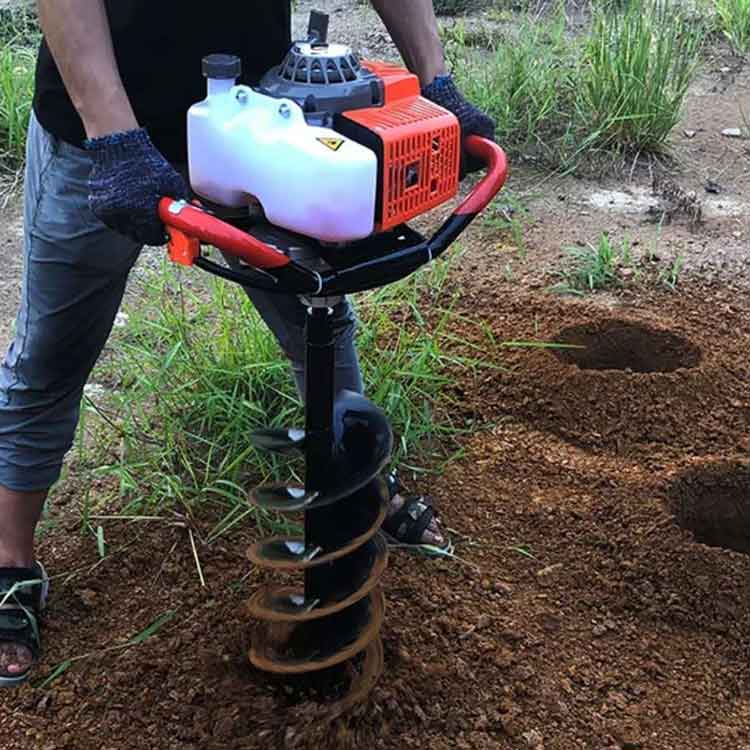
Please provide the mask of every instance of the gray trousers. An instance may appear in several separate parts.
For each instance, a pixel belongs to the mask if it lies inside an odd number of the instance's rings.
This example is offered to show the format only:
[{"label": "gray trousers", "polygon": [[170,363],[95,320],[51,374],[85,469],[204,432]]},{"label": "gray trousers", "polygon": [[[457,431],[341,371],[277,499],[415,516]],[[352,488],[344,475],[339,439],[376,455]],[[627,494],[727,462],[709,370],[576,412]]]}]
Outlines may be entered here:
[{"label": "gray trousers", "polygon": [[[59,478],[64,456],[73,443],[84,386],[109,336],[126,287],[127,277],[142,247],[105,227],[89,210],[87,181],[91,167],[89,154],[48,134],[32,116],[28,139],[25,184],[25,232],[22,298],[17,318],[15,337],[0,368],[0,486],[19,491],[48,490]],[[300,392],[304,392],[304,340],[305,310],[296,297],[270,294],[248,288],[247,293],[289,359]],[[335,310],[337,338],[337,389],[363,390],[354,340],[356,322],[350,303],[343,301]]]}]

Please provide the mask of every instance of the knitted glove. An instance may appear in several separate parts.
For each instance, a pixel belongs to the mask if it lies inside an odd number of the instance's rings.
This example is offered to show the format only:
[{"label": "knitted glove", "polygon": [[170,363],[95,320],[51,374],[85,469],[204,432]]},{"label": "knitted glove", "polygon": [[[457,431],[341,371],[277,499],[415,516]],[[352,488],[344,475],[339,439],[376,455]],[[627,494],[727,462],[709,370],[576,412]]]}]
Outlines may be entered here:
[{"label": "knitted glove", "polygon": [[[439,76],[430,84],[422,89],[423,96],[453,113],[457,118],[461,126],[462,138],[472,135],[477,135],[494,141],[496,125],[492,118],[467,101],[455,86],[452,75]],[[475,159],[465,158],[462,161],[462,175],[483,169],[484,165]]]},{"label": "knitted glove", "polygon": [[164,244],[166,237],[165,229],[158,215],[158,205],[161,198],[185,199],[188,195],[188,189],[183,179],[153,145],[146,131],[142,128],[86,141],[85,148],[92,154],[94,163],[89,179],[89,205],[92,211],[105,225],[141,244],[158,246]]}]

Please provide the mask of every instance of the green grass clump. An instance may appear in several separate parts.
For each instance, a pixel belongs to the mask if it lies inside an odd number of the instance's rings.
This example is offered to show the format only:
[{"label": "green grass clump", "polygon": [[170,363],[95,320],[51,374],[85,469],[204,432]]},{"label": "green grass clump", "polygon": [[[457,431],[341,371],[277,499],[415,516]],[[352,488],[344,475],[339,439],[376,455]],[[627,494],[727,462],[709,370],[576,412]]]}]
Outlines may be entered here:
[{"label": "green grass clump", "polygon": [[603,233],[595,244],[588,243],[583,247],[570,247],[566,250],[569,257],[569,266],[555,274],[562,279],[552,290],[562,293],[581,294],[598,290],[620,288],[623,284],[623,269],[631,269],[633,265],[630,242],[626,237],[618,247],[607,234]]},{"label": "green grass clump", "polygon": [[622,12],[600,11],[595,14],[592,30],[584,45],[584,61],[580,71],[579,97],[577,101],[578,119],[588,124],[589,138],[598,146],[612,147],[630,152],[662,150],[669,134],[679,121],[682,106],[690,83],[697,67],[704,31],[675,8],[658,1],[654,3],[632,2]]},{"label": "green grass clump", "polygon": [[500,142],[513,153],[541,153],[549,157],[562,141],[571,124],[567,114],[571,109],[575,72],[572,46],[565,36],[564,21],[560,15],[553,23],[524,21],[511,39],[505,38],[498,40],[490,56],[466,54],[464,31],[460,25],[454,29],[447,46],[459,84],[469,100],[494,117]]},{"label": "green grass clump", "polygon": [[434,5],[435,13],[439,16],[454,16],[467,14],[477,10],[488,3],[486,0],[434,0]]},{"label": "green grass clump", "polygon": [[713,5],[715,12],[718,27],[738,54],[744,55],[750,53],[750,0],[713,0]]},{"label": "green grass clump", "polygon": [[[170,267],[148,281],[126,329],[120,331],[113,342],[113,356],[99,367],[94,379],[115,381],[117,390],[104,416],[109,427],[97,428],[97,441],[79,440],[79,464],[97,476],[118,479],[122,499],[118,507],[128,513],[152,512],[171,506],[193,507],[208,502],[228,508],[228,519],[247,513],[246,492],[257,483],[273,480],[289,481],[300,467],[257,451],[249,445],[250,432],[260,427],[303,426],[303,416],[287,360],[244,293],[232,285],[209,278],[207,288],[192,293]],[[407,281],[358,297],[360,320],[359,349],[368,396],[388,412],[397,440],[397,458],[406,469],[431,456],[446,459],[444,439],[465,426],[452,424],[449,412],[441,407],[449,380],[446,370],[449,366],[474,367],[475,363],[447,355],[449,311],[437,313],[430,325],[419,315],[424,297],[435,301],[445,280],[447,265],[441,263]],[[85,420],[81,432],[91,433]]]},{"label": "green grass clump", "polygon": [[0,43],[4,46],[8,45],[32,47],[37,46],[41,38],[41,32],[35,7],[31,4],[19,6],[0,8]]},{"label": "green grass clump", "polygon": [[533,158],[556,167],[575,168],[595,155],[609,157],[665,150],[669,134],[678,122],[687,91],[697,69],[704,31],[679,8],[661,0],[632,0],[620,7],[610,4],[595,11],[591,29],[579,37],[570,37],[562,9],[546,18],[528,20],[496,41],[490,54],[477,52],[464,41],[460,24],[450,31],[447,46],[455,75],[468,97],[498,120],[498,137],[513,157]]},{"label": "green grass clump", "polygon": [[22,163],[24,156],[26,136],[30,113],[34,87],[35,53],[28,47],[8,45],[0,49],[0,164],[10,169],[15,169]]},{"label": "green grass clump", "polygon": [[31,5],[0,9],[0,170],[16,171],[23,162],[27,129],[34,87],[34,73],[36,50],[41,37],[35,10]]}]

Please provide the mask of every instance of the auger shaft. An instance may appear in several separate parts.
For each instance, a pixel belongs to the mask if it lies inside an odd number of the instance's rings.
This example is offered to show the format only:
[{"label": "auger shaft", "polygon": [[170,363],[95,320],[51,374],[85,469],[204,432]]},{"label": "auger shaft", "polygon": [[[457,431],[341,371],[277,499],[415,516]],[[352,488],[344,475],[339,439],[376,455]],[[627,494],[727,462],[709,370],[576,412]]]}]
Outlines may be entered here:
[{"label": "auger shaft", "polygon": [[[307,308],[307,340],[305,389],[306,393],[306,439],[305,448],[306,470],[306,490],[310,492],[324,492],[330,479],[330,468],[334,442],[333,415],[335,392],[335,342],[332,303],[321,304],[312,299]],[[331,527],[328,509],[308,511],[305,515],[305,538],[308,548],[329,549]],[[324,601],[328,598],[330,578],[327,574],[331,563],[305,570],[305,597],[309,602],[318,599]]]}]

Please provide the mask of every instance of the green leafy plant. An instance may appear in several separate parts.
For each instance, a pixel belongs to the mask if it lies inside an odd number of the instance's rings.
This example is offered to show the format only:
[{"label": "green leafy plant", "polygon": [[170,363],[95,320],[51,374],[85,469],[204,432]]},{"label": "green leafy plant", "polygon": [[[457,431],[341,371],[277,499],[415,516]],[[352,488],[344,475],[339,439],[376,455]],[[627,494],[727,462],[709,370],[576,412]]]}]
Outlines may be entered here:
[{"label": "green leafy plant", "polygon": [[434,6],[436,14],[440,16],[455,16],[469,13],[478,9],[488,4],[487,0],[434,0]]},{"label": "green leafy plant", "polygon": [[[161,274],[148,280],[126,328],[119,331],[113,343],[114,356],[99,366],[95,379],[118,383],[105,405],[87,405],[105,419],[93,442],[79,437],[78,468],[119,487],[118,511],[125,513],[155,513],[175,505],[190,508],[207,503],[223,507],[225,513],[215,531],[219,535],[250,513],[246,500],[247,489],[261,482],[293,478],[300,467],[251,448],[248,435],[256,428],[302,425],[302,412],[286,358],[245,295],[232,285],[209,278],[207,287],[192,291],[167,265]],[[445,445],[465,425],[453,424],[447,404],[448,367],[479,368],[482,362],[447,354],[451,316],[450,309],[438,306],[447,276],[447,262],[437,262],[433,268],[403,282],[362,296],[357,302],[360,320],[359,347],[368,396],[386,410],[393,423],[401,466],[415,468],[429,456],[432,464],[445,458]],[[430,322],[421,315],[425,298],[432,300]],[[85,419],[85,432],[90,435],[95,428],[90,414]],[[261,523],[275,523],[275,519],[261,518]]]},{"label": "green leafy plant", "polygon": [[665,0],[633,0],[620,6],[612,3],[595,8],[591,29],[578,39],[567,33],[565,14],[561,8],[545,17],[527,20],[498,40],[489,56],[472,49],[462,24],[457,24],[447,33],[446,44],[454,73],[469,98],[496,118],[499,137],[513,158],[534,158],[556,167],[576,168],[596,154],[611,158],[622,153],[652,152],[667,149],[667,138],[679,119],[687,91],[697,69],[704,32],[702,26]]},{"label": "green leafy plant", "polygon": [[35,55],[31,49],[20,46],[8,45],[0,49],[0,163],[11,169],[15,169],[22,163],[25,149],[26,132],[29,120],[34,86],[34,71]]},{"label": "green leafy plant", "polygon": [[498,41],[490,57],[467,54],[461,25],[456,27],[447,46],[453,69],[460,85],[469,99],[491,114],[496,121],[503,144],[515,153],[524,153],[529,150],[548,154],[562,138],[571,124],[566,112],[570,111],[574,85],[573,49],[565,35],[564,18],[558,15],[553,22],[523,22],[511,38],[503,38]]}]

